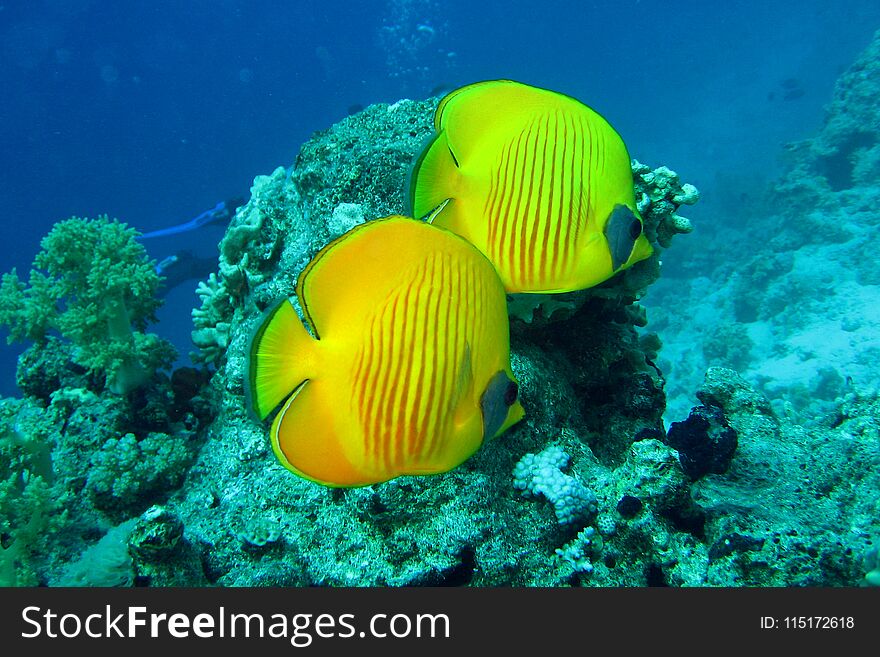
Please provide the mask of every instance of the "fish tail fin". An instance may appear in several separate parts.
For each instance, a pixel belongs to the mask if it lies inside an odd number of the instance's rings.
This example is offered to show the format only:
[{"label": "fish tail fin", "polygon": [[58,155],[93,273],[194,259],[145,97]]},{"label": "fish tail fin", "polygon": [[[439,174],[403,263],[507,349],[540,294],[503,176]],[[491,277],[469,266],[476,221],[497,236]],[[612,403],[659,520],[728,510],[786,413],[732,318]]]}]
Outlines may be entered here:
[{"label": "fish tail fin", "polygon": [[425,148],[413,168],[410,179],[410,191],[411,214],[414,218],[422,218],[450,198],[455,187],[455,181],[459,175],[459,164],[449,144],[445,133],[441,133]]},{"label": "fish tail fin", "polygon": [[290,301],[286,298],[267,314],[253,338],[248,365],[249,378],[247,387],[250,405],[261,420],[313,375],[316,341],[306,330]]}]

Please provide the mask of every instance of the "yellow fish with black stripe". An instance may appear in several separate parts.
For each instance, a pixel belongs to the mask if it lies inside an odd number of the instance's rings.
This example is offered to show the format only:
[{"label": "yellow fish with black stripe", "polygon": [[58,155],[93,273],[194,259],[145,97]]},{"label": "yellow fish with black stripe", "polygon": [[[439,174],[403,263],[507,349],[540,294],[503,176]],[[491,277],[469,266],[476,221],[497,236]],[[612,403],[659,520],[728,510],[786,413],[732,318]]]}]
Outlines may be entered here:
[{"label": "yellow fish with black stripe", "polygon": [[417,160],[411,179],[410,190],[413,217],[432,215],[433,224],[463,235],[492,260],[508,292],[543,293],[566,292],[592,287],[651,255],[653,249],[643,233],[643,223],[636,206],[630,160],[624,141],[602,116],[577,100],[562,94],[508,80],[495,80],[468,85],[448,94],[441,101],[433,118],[436,135]]},{"label": "yellow fish with black stripe", "polygon": [[308,333],[288,299],[268,314],[253,340],[249,370],[250,403],[263,420],[283,401],[271,427],[271,443],[280,462],[299,476],[329,486],[360,486],[383,482],[401,475],[423,475],[449,471],[471,456],[487,439],[497,436],[524,416],[510,364],[508,322],[505,291],[491,263],[469,243],[453,233],[409,218],[395,216],[364,223],[329,244],[314,257],[297,281],[296,293],[314,337]]}]

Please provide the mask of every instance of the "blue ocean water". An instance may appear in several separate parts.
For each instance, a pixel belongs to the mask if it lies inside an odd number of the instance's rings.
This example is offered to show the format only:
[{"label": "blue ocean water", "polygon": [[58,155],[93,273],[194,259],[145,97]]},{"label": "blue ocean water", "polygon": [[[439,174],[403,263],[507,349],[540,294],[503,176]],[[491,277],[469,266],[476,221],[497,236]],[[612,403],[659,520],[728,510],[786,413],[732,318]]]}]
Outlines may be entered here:
[{"label": "blue ocean water", "polygon": [[[61,218],[110,214],[145,232],[183,223],[226,198],[246,194],[254,176],[292,163],[303,140],[361,106],[427,95],[478,79],[508,77],[567,92],[600,110],[624,136],[634,158],[668,164],[704,191],[704,202],[693,212],[696,222],[738,221],[722,188],[731,180],[771,180],[778,170],[781,144],[805,136],[818,127],[835,78],[865,45],[880,20],[880,5],[870,0],[850,0],[845,6],[820,0],[715,3],[632,0],[617,2],[482,2],[414,0],[218,1],[99,2],[86,0],[47,0],[0,3],[0,84],[4,98],[0,111],[0,201],[4,219],[0,224],[0,269],[27,272],[42,236]],[[173,340],[186,355],[192,308],[194,281],[171,291],[155,331]],[[150,254],[158,260],[183,249],[210,258],[222,234],[222,225],[149,242]],[[21,346],[3,346],[0,356],[0,394],[14,394],[14,363]]]},{"label": "blue ocean water", "polygon": [[[880,396],[880,268],[871,256],[880,203],[880,6],[875,0],[748,2],[467,2],[456,0],[103,2],[83,0],[0,1],[0,208],[0,273],[15,269],[24,280],[44,235],[67,217],[114,216],[147,235],[141,243],[158,263],[177,258],[151,332],[174,343],[180,354],[172,377],[154,373],[165,343],[138,332],[121,347],[139,352],[134,360],[95,339],[102,361],[95,367],[87,340],[46,341],[20,359],[21,389],[16,388],[16,360],[27,345],[5,345],[6,327],[0,330],[0,584],[172,585],[850,586],[880,583],[880,528],[877,523]],[[285,405],[271,449],[266,425],[249,414],[248,355],[265,311],[288,293],[309,257],[354,224],[400,210],[411,161],[428,139],[431,99],[473,81],[511,78],[575,96],[609,119],[635,160],[636,205],[644,220],[606,233],[615,246],[643,231],[657,253],[593,290],[546,298],[537,313],[529,298],[508,297],[511,375],[479,396],[479,412],[498,421],[520,399],[526,419],[447,474],[332,490],[295,476],[299,461],[283,451],[301,435],[332,442],[348,467],[357,430],[339,431],[347,390],[316,388]],[[103,337],[129,336],[155,297],[147,294],[99,293],[95,306]],[[392,441],[390,393],[368,439]],[[313,336],[297,333],[302,353],[321,353],[311,339],[334,328],[313,325]],[[367,482],[431,468],[392,469],[387,460]],[[399,382],[379,366],[360,402],[383,380]],[[134,268],[125,281],[154,280],[148,267]],[[200,370],[189,368],[193,337],[200,341]],[[72,312],[79,335],[90,335],[87,318]],[[464,365],[479,360],[466,341]],[[7,278],[1,297],[17,300]],[[227,230],[231,209],[246,202]]]}]

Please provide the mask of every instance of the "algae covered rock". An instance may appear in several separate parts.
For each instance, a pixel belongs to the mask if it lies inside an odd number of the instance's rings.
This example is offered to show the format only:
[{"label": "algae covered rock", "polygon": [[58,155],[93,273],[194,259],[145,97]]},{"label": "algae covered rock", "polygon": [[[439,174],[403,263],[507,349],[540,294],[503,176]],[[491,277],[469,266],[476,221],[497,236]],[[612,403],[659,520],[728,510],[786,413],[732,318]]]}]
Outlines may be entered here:
[{"label": "algae covered rock", "polygon": [[698,406],[693,409],[685,422],[673,422],[667,433],[665,442],[678,451],[683,469],[693,480],[709,473],[723,474],[729,466],[737,445],[737,433],[729,426],[719,407],[709,406]]}]

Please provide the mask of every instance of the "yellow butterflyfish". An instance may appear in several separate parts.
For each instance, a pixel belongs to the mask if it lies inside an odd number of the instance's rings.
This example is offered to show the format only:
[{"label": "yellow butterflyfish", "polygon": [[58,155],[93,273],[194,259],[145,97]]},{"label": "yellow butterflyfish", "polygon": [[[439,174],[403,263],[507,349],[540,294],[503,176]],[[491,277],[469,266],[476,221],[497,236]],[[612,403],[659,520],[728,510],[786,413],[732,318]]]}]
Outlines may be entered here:
[{"label": "yellow butterflyfish", "polygon": [[285,300],[267,315],[253,340],[249,370],[249,392],[254,411],[263,420],[281,403],[271,427],[271,444],[281,464],[302,477],[329,486],[362,486],[386,481],[401,475],[423,475],[448,471],[465,461],[487,440],[502,433],[523,417],[516,380],[511,371],[505,291],[491,263],[467,241],[449,231],[406,217],[394,216],[362,224],[327,245],[312,260],[297,280],[296,293],[313,336],[307,331],[289,300]]},{"label": "yellow butterflyfish", "polygon": [[630,159],[624,141],[603,117],[577,100],[562,94],[508,80],[496,80],[472,84],[453,91],[442,99],[434,115],[435,136],[419,157],[411,177],[410,192],[413,216],[423,217],[468,239],[493,262],[508,292],[541,293],[567,292],[592,287],[651,255],[652,247],[643,233],[643,224],[636,205]]}]

